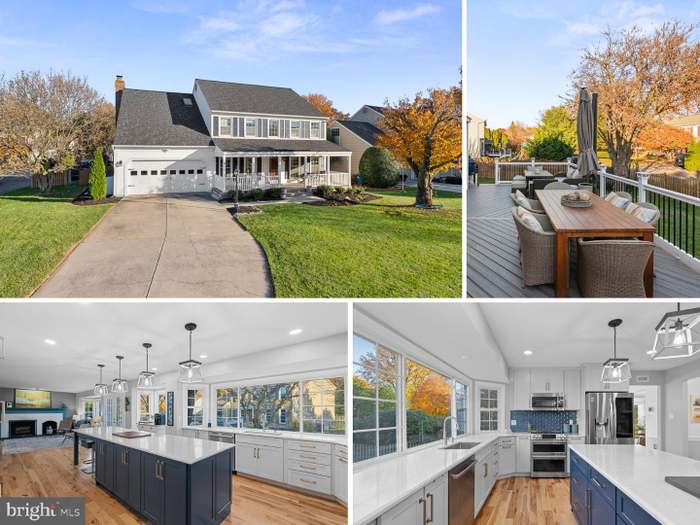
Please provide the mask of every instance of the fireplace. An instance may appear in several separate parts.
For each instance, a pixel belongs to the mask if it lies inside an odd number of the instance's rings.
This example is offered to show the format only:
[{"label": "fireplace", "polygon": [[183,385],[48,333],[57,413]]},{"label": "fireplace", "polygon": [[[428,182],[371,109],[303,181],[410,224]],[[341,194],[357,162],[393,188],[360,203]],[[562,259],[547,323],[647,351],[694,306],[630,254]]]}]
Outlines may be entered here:
[{"label": "fireplace", "polygon": [[42,435],[52,435],[56,433],[57,427],[57,423],[53,421],[46,421],[42,423]]},{"label": "fireplace", "polygon": [[9,421],[9,437],[12,438],[31,437],[36,436],[36,420],[15,420],[13,421]]}]

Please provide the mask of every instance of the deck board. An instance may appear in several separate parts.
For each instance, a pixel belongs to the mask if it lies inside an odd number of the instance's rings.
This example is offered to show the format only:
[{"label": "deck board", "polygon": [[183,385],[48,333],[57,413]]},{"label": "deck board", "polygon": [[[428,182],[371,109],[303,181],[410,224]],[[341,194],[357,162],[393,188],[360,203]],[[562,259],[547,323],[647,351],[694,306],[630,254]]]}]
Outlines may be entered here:
[{"label": "deck board", "polygon": [[[554,297],[554,287],[550,285],[522,287],[517,232],[510,211],[512,205],[509,185],[483,185],[478,187],[469,186],[467,193],[467,296],[474,298],[543,298]],[[659,247],[655,253],[654,296],[660,298],[700,298],[700,275]],[[570,297],[580,297],[575,272],[572,270]]]}]

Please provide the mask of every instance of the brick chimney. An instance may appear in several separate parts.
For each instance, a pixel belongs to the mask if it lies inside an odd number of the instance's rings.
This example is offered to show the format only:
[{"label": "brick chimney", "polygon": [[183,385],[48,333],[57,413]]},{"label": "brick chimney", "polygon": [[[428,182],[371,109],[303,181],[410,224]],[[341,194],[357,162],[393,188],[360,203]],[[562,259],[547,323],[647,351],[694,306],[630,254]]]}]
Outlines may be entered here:
[{"label": "brick chimney", "polygon": [[119,112],[120,108],[123,91],[125,87],[125,82],[122,75],[116,75],[114,84],[115,90],[115,109],[116,119],[118,119]]}]

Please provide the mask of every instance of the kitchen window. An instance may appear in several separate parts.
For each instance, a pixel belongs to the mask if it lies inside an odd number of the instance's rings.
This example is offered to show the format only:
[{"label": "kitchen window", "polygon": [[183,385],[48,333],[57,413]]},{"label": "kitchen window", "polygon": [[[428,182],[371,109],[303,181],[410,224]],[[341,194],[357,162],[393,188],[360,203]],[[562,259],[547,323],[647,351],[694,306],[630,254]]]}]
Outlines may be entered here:
[{"label": "kitchen window", "polygon": [[455,412],[457,427],[456,435],[460,435],[468,433],[468,410],[469,404],[468,395],[469,387],[459,382],[455,382]]},{"label": "kitchen window", "polygon": [[119,427],[123,427],[125,422],[125,397],[121,396],[115,397],[115,404],[114,425]]},{"label": "kitchen window", "polygon": [[451,415],[451,398],[452,392],[451,381],[446,377],[410,359],[405,359],[405,366],[406,431],[407,439],[407,447],[410,448],[439,440],[442,436],[442,430],[444,418]]},{"label": "kitchen window", "polygon": [[279,137],[280,121],[277,119],[270,119],[268,122],[268,136],[277,138]]},{"label": "kitchen window", "polygon": [[85,400],[83,406],[84,419],[89,420],[91,420],[94,416],[94,402],[91,400]]},{"label": "kitchen window", "polygon": [[242,427],[258,429],[265,428],[284,431],[299,431],[300,409],[300,403],[299,382],[246,386],[240,388],[240,414]]},{"label": "kitchen window", "polygon": [[302,404],[303,422],[303,431],[312,433],[345,434],[344,378],[340,377],[335,378],[311,380],[303,382],[303,400]]},{"label": "kitchen window", "polygon": [[186,390],[186,426],[203,426],[204,405],[203,392],[202,388],[191,388]]},{"label": "kitchen window", "polygon": [[221,427],[238,427],[238,388],[216,388],[216,426]]},{"label": "kitchen window", "polygon": [[220,120],[220,136],[232,136],[232,122],[231,118],[227,117],[221,117]]},{"label": "kitchen window", "polygon": [[297,120],[297,121],[292,120],[291,123],[291,138],[300,138],[301,122]]},{"label": "kitchen window", "polygon": [[480,431],[485,432],[498,431],[499,409],[499,390],[495,388],[480,388],[479,393]]},{"label": "kitchen window", "polygon": [[139,400],[139,408],[138,406],[139,414],[139,421],[142,422],[150,420],[150,394],[145,392],[140,392],[138,396]]},{"label": "kitchen window", "polygon": [[375,344],[355,334],[353,342],[353,445],[355,462],[396,452],[398,437],[397,430],[398,354]]},{"label": "kitchen window", "polygon": [[310,125],[310,137],[313,138],[320,138],[321,134],[321,123],[319,122],[311,122]]},{"label": "kitchen window", "polygon": [[245,137],[257,137],[257,119],[251,118],[245,118]]}]

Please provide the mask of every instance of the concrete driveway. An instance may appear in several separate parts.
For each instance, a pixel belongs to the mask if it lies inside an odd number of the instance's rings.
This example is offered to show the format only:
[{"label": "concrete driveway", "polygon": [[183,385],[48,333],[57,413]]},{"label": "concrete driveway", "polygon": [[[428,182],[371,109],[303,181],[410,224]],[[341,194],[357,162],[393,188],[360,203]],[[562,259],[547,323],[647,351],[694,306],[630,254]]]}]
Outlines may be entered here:
[{"label": "concrete driveway", "polygon": [[124,199],[118,203],[75,249],[57,270],[35,293],[35,297],[108,297],[131,298],[159,297],[176,298],[199,297],[270,297],[273,292],[267,261],[260,246],[232,217],[222,205],[203,194],[163,195]]}]

